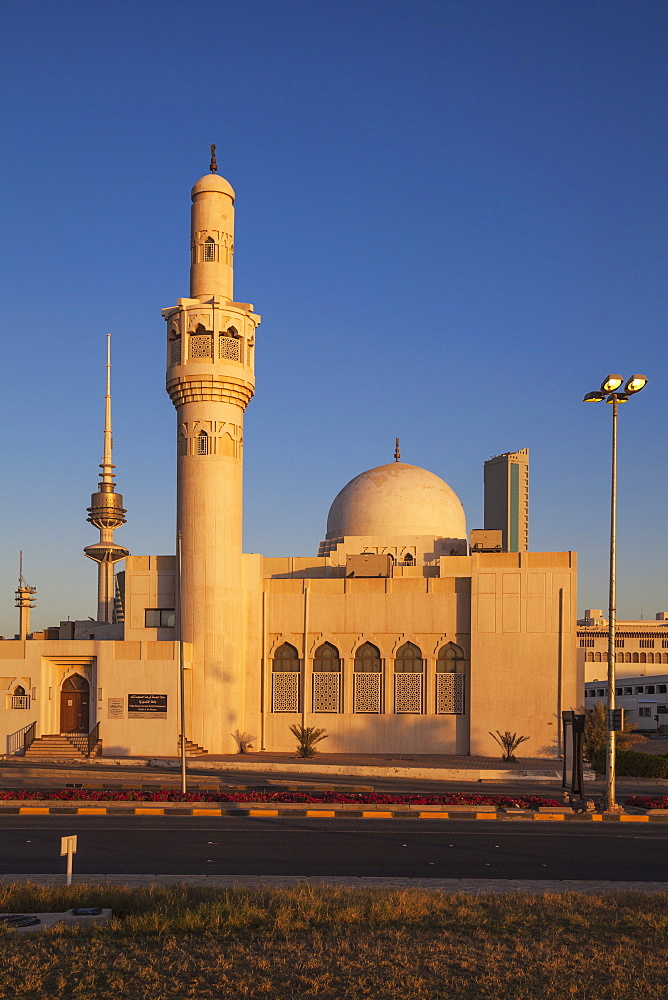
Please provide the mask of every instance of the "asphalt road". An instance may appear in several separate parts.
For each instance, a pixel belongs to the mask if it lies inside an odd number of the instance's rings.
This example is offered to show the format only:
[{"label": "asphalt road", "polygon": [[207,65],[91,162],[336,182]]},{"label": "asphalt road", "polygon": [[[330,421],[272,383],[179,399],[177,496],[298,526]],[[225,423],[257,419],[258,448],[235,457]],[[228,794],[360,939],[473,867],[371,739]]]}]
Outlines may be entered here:
[{"label": "asphalt road", "polygon": [[508,821],[335,820],[163,817],[48,817],[7,816],[0,818],[0,871],[3,875],[62,873],[66,864],[60,856],[60,836],[76,833],[80,841],[73,871],[84,874],[266,875],[517,879],[560,879],[668,881],[668,830],[661,824],[539,824]]}]

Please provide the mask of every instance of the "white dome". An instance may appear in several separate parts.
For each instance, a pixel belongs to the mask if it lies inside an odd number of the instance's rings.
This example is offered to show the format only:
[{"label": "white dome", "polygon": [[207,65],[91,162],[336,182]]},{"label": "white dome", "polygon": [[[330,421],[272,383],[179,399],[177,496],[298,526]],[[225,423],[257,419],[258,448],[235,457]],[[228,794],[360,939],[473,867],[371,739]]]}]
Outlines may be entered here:
[{"label": "white dome", "polygon": [[427,470],[399,462],[394,462],[361,473],[348,483],[335,498],[329,512],[327,524],[327,539],[341,538],[347,536],[375,536],[426,535],[450,539],[466,539],[465,513],[458,497],[446,482]]}]

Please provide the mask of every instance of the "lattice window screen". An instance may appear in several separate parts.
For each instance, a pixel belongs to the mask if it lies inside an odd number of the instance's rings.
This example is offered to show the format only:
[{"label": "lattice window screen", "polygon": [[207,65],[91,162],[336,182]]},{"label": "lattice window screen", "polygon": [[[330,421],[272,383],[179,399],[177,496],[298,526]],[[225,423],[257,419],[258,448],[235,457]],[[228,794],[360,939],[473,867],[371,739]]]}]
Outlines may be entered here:
[{"label": "lattice window screen", "polygon": [[213,337],[209,334],[198,334],[190,337],[190,358],[213,358]]},{"label": "lattice window screen", "polygon": [[181,338],[178,337],[171,341],[170,350],[170,364],[181,364]]},{"label": "lattice window screen", "polygon": [[378,672],[354,672],[354,713],[381,713],[381,680],[382,674]]},{"label": "lattice window screen", "polygon": [[272,712],[299,712],[299,687],[300,673],[280,671],[272,673]]},{"label": "lattice window screen", "polygon": [[423,673],[395,673],[395,713],[422,713],[422,699]]},{"label": "lattice window screen", "polygon": [[436,678],[437,685],[436,692],[436,714],[464,714],[465,675],[461,673],[437,673]]},{"label": "lattice window screen", "polygon": [[241,341],[239,338],[219,335],[219,358],[227,360],[241,361]]},{"label": "lattice window screen", "polygon": [[313,711],[336,713],[340,712],[340,673],[331,671],[315,671],[313,675]]}]

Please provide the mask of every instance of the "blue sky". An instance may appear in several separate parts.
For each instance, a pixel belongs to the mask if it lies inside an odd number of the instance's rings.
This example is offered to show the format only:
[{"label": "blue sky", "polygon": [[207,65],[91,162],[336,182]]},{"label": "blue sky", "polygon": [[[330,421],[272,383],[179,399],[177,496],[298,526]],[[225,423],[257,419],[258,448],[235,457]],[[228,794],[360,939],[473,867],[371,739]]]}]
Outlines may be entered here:
[{"label": "blue sky", "polygon": [[5,0],[0,9],[2,121],[2,334],[0,580],[0,633],[14,634],[18,550],[23,547],[25,576],[39,589],[34,627],[96,614],[95,568],[80,551],[97,536],[85,519],[102,447],[105,333],[113,333],[115,458],[129,521],[116,537],[135,554],[174,552],[174,411],[164,390],[164,325],[159,311],[188,293],[189,189],[208,168],[208,144],[217,142],[219,167],[237,191],[236,295],[263,315],[257,347],[257,394],[246,413],[245,549],[270,554],[315,553],[333,496],[358,472],[390,460],[399,434],[403,459],[445,477],[465,505],[469,527],[482,527],[482,466],[487,457],[524,446],[531,449],[530,548],[579,551],[579,609],[606,605],[610,408],[580,403],[608,372],[647,374],[649,387],[620,411],[619,614],[632,618],[668,608],[666,542],[666,121],[668,8],[664,2],[306,0],[51,2]]}]

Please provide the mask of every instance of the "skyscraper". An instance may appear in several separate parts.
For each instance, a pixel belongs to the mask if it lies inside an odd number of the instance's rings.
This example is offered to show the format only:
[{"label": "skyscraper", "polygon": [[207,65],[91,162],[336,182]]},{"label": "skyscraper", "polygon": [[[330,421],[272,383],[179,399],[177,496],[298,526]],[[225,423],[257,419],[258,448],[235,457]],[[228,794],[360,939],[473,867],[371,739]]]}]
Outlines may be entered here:
[{"label": "skyscraper", "polygon": [[509,452],[492,458],[484,463],[484,529],[496,529],[503,531],[503,550],[513,552],[528,551],[528,494],[529,472],[529,449],[523,449],[516,452]]}]

